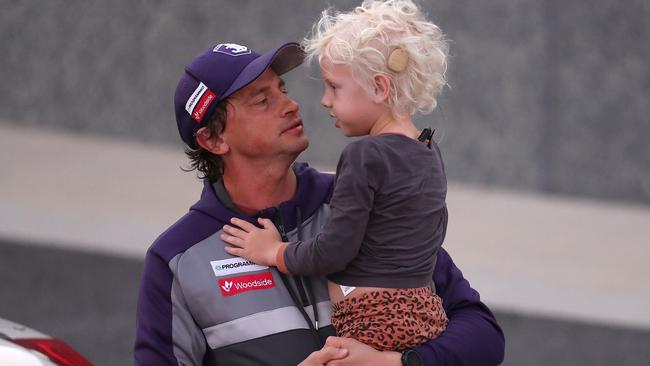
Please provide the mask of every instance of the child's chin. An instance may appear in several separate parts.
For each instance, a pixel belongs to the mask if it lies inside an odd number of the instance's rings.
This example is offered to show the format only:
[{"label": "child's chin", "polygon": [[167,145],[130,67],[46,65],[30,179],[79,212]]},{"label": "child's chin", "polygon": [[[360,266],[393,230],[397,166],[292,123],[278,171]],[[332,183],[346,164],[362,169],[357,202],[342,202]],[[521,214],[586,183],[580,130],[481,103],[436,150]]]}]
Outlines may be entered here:
[{"label": "child's chin", "polygon": [[346,129],[342,127],[336,127],[339,128],[341,133],[346,137],[353,137],[354,135],[354,133],[353,133],[347,129]]},{"label": "child's chin", "polygon": [[347,137],[355,137],[364,136],[368,134],[356,131],[347,131],[342,129],[341,131],[344,136]]}]

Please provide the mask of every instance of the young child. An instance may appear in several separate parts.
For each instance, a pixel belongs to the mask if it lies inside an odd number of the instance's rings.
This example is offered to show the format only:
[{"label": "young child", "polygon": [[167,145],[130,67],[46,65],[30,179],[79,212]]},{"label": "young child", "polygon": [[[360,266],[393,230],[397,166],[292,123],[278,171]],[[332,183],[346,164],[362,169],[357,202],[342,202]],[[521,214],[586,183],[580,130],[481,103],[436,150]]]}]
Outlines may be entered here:
[{"label": "young child", "polygon": [[410,117],[417,111],[429,114],[436,106],[438,96],[445,84],[448,46],[439,27],[425,19],[418,7],[410,0],[389,1],[367,1],[350,12],[334,14],[325,11],[304,44],[308,59],[318,58],[325,86],[321,102],[345,136],[367,136],[349,144],[343,151],[338,164],[334,191],[330,202],[331,214],[321,233],[313,239],[284,243],[271,220],[260,219],[261,229],[234,217],[231,223],[239,227],[225,226],[223,240],[235,246],[225,251],[261,264],[276,266],[282,272],[297,275],[327,275],[332,306],[332,322],[339,336],[355,338],[380,350],[402,351],[434,338],[446,328],[447,318],[432,280],[437,251],[444,239],[447,224],[446,195],[446,179],[441,155],[434,142],[432,149],[417,139],[419,132]]}]

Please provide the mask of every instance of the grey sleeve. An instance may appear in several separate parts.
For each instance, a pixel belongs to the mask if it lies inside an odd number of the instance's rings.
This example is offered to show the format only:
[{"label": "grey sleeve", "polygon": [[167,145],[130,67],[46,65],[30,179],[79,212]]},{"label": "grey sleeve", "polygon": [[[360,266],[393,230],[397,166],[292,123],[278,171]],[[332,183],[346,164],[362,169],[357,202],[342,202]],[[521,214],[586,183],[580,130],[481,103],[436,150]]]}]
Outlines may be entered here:
[{"label": "grey sleeve", "polygon": [[362,244],[377,188],[379,173],[382,169],[382,160],[376,147],[372,144],[363,139],[349,144],[344,150],[339,161],[334,191],[330,203],[330,216],[319,235],[309,239],[290,243],[285,250],[284,257],[286,266],[290,273],[300,275],[320,276],[342,271],[356,256]]},{"label": "grey sleeve", "polygon": [[[201,365],[206,351],[206,342],[205,337],[202,331],[195,322],[190,312],[180,285],[176,278],[174,278],[171,289],[172,311],[172,330],[173,352],[180,366]],[[173,259],[172,265],[177,265],[178,260],[178,256]]]},{"label": "grey sleeve", "polygon": [[172,328],[173,350],[174,354],[178,361],[179,365],[186,366],[202,364],[206,349],[206,341],[203,333],[194,322],[192,317],[180,293],[181,292],[177,282],[175,281],[172,286],[173,315]]},{"label": "grey sleeve", "polygon": [[206,350],[206,342],[202,331],[194,322],[185,300],[178,282],[175,276],[178,256],[168,263],[155,253],[148,251],[146,256],[137,308],[136,323],[136,336],[134,350],[134,366],[179,366],[200,365]]}]

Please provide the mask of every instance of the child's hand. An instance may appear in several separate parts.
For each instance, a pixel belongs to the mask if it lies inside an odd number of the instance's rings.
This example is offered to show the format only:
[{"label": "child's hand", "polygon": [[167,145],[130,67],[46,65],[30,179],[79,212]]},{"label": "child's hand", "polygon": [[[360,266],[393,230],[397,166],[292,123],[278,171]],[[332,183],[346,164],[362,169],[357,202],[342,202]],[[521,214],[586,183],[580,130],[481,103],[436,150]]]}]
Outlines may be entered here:
[{"label": "child's hand", "polygon": [[273,224],[269,219],[258,218],[258,222],[264,227],[261,229],[248,222],[233,217],[230,222],[238,227],[225,225],[222,230],[229,235],[221,234],[221,239],[235,247],[226,247],[225,250],[230,255],[242,257],[258,264],[272,266],[276,266],[276,254],[279,248],[282,244],[281,236]]}]

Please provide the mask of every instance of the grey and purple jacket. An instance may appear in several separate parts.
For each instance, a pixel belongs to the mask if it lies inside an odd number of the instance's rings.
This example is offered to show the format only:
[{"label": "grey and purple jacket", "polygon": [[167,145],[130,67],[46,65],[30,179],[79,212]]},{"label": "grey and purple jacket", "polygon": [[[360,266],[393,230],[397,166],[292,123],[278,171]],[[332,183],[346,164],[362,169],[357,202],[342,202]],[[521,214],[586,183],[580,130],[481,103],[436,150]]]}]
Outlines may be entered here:
[{"label": "grey and purple jacket", "polygon": [[[234,216],[253,222],[259,217],[266,217],[274,220],[285,241],[299,240],[317,235],[329,213],[329,200],[332,193],[333,175],[320,173],[303,163],[296,163],[293,168],[297,176],[297,192],[291,200],[248,217],[235,209],[225,193],[206,181],[200,200],[180,219],[160,236],[147,251],[138,300],[134,357],[137,366],[199,365],[295,365],[323,346],[326,337],[335,334],[330,322],[330,307],[326,279],[283,275],[272,267],[261,266],[227,254],[223,249],[227,244],[219,238],[223,226]],[[446,251],[440,249],[433,278],[449,319],[449,326],[438,338],[416,348],[426,365],[498,365],[503,361],[504,336],[494,317],[454,264]]]}]

